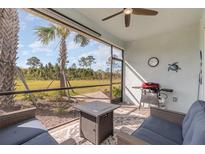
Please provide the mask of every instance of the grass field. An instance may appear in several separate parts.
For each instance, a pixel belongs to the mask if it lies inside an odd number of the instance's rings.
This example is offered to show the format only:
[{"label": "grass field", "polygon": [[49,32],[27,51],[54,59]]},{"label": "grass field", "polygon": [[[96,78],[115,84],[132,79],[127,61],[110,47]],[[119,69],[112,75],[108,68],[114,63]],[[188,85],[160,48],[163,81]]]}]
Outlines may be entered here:
[{"label": "grass field", "polygon": [[[59,80],[51,81],[53,80],[27,80],[27,84],[28,84],[30,90],[41,89],[47,89],[48,86],[52,81],[52,83],[49,88],[59,88],[60,83]],[[74,80],[70,81],[71,86],[81,86],[92,85],[105,84],[109,84],[109,80]],[[99,91],[103,91],[107,89],[109,92],[109,86],[107,87],[100,87],[88,88],[76,89],[75,88],[74,93],[70,91],[70,93],[72,96],[82,94]],[[16,91],[19,91],[26,90],[24,86],[20,80],[17,80],[16,83]],[[47,97],[51,96],[55,96],[58,92],[57,91],[54,91],[50,92],[36,93],[36,95],[47,96]],[[24,97],[24,95],[18,95],[17,94],[16,99],[23,99]],[[120,82],[117,80],[113,81],[116,82]]]}]

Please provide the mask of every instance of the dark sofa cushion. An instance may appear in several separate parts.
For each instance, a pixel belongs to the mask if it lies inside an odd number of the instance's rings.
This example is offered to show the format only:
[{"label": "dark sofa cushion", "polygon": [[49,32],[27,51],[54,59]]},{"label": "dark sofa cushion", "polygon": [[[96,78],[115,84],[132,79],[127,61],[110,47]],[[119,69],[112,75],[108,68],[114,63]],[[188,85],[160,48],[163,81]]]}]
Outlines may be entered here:
[{"label": "dark sofa cushion", "polygon": [[149,143],[149,144],[158,145],[176,145],[176,143],[171,140],[169,140],[169,139],[162,136],[154,132],[149,129],[141,127],[135,131],[132,135]]},{"label": "dark sofa cushion", "polygon": [[44,133],[43,133],[39,135],[24,143],[24,145],[56,145],[58,144],[54,138],[47,132],[46,132]]},{"label": "dark sofa cushion", "polygon": [[151,116],[147,118],[140,127],[142,127],[148,129],[153,132],[159,135],[168,139],[177,144],[182,144],[183,142],[182,132],[182,128],[181,126],[167,121],[153,116]]},{"label": "dark sofa cushion", "polygon": [[197,101],[193,103],[190,108],[185,117],[183,121],[183,125],[181,126],[183,126],[182,133],[183,137],[185,138],[187,132],[190,127],[193,120],[196,114],[197,115],[200,111],[204,110],[203,109],[202,105],[205,104],[205,103],[202,102],[204,101]]},{"label": "dark sofa cushion", "polygon": [[40,134],[44,132],[47,132],[47,130],[39,120],[35,118],[33,118],[11,126],[5,128],[0,130],[0,145],[15,145],[22,144],[27,141]]},{"label": "dark sofa cushion", "polygon": [[203,101],[198,101],[194,103],[189,110],[183,122],[183,137],[184,139],[183,144],[205,144],[205,102]]}]

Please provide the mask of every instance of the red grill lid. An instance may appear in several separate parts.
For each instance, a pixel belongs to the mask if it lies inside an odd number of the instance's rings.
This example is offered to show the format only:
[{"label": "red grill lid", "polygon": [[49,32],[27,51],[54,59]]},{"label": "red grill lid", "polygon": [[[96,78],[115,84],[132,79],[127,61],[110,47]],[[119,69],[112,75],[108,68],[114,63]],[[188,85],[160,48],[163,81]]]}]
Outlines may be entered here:
[{"label": "red grill lid", "polygon": [[157,83],[147,82],[149,83],[143,83],[142,86],[143,89],[159,89],[160,87],[161,86]]}]

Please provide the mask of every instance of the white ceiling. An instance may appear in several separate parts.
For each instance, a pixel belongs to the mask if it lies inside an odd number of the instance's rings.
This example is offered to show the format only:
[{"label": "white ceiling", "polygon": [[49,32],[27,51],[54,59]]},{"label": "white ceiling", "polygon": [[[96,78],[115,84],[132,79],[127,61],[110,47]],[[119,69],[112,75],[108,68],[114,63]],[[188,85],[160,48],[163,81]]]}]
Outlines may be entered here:
[{"label": "white ceiling", "polygon": [[157,16],[144,16],[132,15],[131,20],[131,24],[129,28],[125,28],[124,23],[124,18],[123,14],[117,16],[111,19],[106,21],[102,21],[101,19],[119,11],[121,9],[106,9],[94,8],[96,9],[89,8],[83,9],[85,8],[74,9],[78,12],[83,16],[85,16],[101,28],[107,31],[118,38],[124,41],[129,41],[136,40],[142,38],[149,37],[149,36],[164,32],[169,31],[187,26],[197,22],[199,23],[201,17],[202,11],[202,9],[184,9],[186,8],[172,9],[165,8],[161,9],[154,9],[159,12]]}]

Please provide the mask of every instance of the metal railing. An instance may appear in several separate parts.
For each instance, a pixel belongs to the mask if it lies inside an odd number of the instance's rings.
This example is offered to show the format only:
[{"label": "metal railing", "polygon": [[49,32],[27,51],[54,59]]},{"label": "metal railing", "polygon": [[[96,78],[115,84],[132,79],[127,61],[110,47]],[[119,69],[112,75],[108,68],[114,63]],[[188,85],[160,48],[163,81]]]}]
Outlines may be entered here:
[{"label": "metal railing", "polygon": [[[97,84],[99,85],[94,85],[78,86],[69,87],[61,88],[57,88],[41,89],[32,90],[18,91],[10,91],[0,92],[0,96],[10,95],[23,94],[35,93],[39,92],[43,92],[58,91],[67,90],[78,89],[87,88],[102,87],[107,86],[111,86],[111,84]],[[112,85],[115,84],[121,84],[121,82],[115,82],[117,83],[112,83]]]}]

